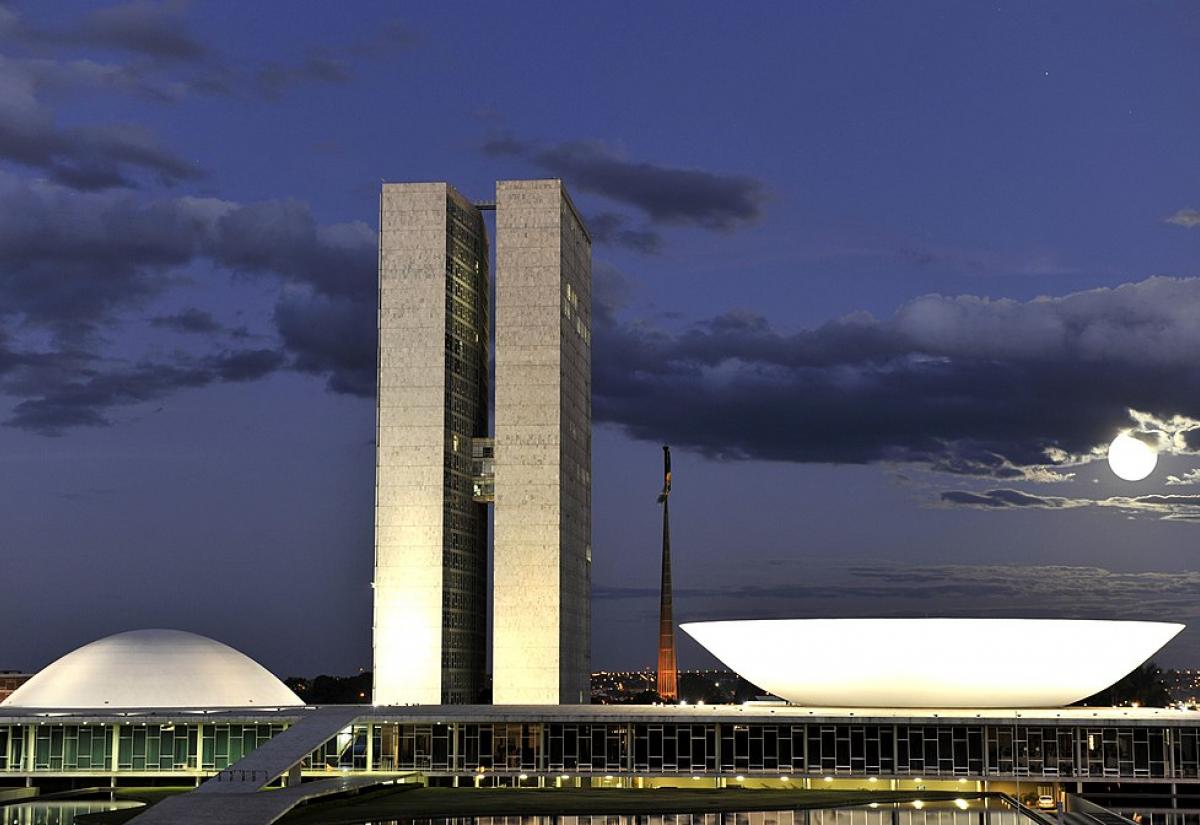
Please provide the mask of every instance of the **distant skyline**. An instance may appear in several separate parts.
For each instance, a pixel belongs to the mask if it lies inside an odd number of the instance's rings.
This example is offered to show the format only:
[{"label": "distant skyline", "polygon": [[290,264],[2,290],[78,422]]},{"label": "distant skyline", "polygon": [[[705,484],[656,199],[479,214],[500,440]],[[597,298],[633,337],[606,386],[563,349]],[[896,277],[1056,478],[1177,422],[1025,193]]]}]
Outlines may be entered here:
[{"label": "distant skyline", "polygon": [[[243,650],[279,674],[352,673],[370,664],[377,211],[380,180],[448,180],[470,198],[488,199],[497,178],[563,177],[594,235],[593,668],[653,667],[657,635],[662,443],[673,446],[672,545],[676,619],[837,616],[1041,616],[1170,619],[1194,624],[1156,658],[1162,665],[1200,666],[1200,166],[1193,161],[1200,120],[1200,10],[1190,3],[824,4],[678,7],[438,6],[363,0],[346,9],[315,2],[0,2],[0,583],[0,669],[35,669],[78,645],[120,630],[162,626],[206,634]],[[1161,432],[1159,468],[1143,483],[1120,482],[1103,463],[1103,445],[1129,426]],[[679,669],[712,664],[680,633]]]}]

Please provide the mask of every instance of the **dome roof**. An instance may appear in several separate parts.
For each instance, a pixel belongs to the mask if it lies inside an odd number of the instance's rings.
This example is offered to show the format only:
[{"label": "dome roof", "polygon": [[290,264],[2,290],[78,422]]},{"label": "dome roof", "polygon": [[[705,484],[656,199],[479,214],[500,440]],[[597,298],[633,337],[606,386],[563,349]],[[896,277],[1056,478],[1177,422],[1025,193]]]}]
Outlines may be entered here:
[{"label": "dome roof", "polygon": [[79,648],[51,663],[0,703],[4,707],[80,709],[274,707],[303,705],[302,700],[258,663],[233,648],[203,636],[177,630],[149,629],[115,634]]}]

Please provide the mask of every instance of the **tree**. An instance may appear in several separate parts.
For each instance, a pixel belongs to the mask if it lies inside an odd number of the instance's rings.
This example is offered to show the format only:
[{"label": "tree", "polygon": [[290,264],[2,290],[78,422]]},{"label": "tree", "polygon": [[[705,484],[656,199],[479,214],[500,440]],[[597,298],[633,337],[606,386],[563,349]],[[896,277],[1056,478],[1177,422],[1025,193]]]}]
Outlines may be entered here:
[{"label": "tree", "polygon": [[1132,705],[1144,707],[1166,707],[1171,705],[1174,701],[1164,677],[1164,672],[1153,662],[1148,662],[1135,669],[1111,686],[1075,704],[1090,706],[1102,706],[1106,707]]}]

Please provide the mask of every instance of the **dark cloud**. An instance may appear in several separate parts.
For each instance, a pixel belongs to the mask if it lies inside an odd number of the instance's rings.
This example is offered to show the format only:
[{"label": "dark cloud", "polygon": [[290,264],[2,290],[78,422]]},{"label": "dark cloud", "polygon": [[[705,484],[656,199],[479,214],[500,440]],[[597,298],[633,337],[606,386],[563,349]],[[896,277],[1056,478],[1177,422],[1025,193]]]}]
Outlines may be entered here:
[{"label": "dark cloud", "polygon": [[0,158],[41,171],[57,182],[80,190],[94,190],[137,186],[142,175],[161,185],[172,185],[182,181],[200,179],[204,173],[199,166],[162,147],[150,132],[141,127],[127,124],[89,125],[62,127],[57,124],[51,112],[28,100],[12,100],[20,95],[7,87],[0,90]]},{"label": "dark cloud", "polygon": [[[0,392],[16,401],[7,424],[42,434],[58,434],[72,427],[106,425],[114,408],[158,400],[177,390],[220,382],[253,380],[280,369],[295,369],[327,377],[331,391],[369,396],[374,391],[375,307],[375,233],[363,224],[318,224],[305,204],[290,200],[240,204],[215,199],[185,198],[149,199],[129,191],[85,193],[43,182],[30,182],[0,173],[0,212],[9,218],[0,224],[0,329],[48,329],[54,332],[55,348],[20,345],[0,334]],[[168,292],[177,279],[176,269],[203,262],[280,286],[282,294],[274,321],[284,349],[240,349],[204,355],[181,355],[129,365],[101,355],[94,331],[119,327],[122,321]],[[152,326],[193,333],[199,346],[225,329],[207,312],[193,309],[150,317]]]},{"label": "dark cloud", "polygon": [[203,252],[222,265],[244,272],[277,273],[291,280],[310,285],[321,294],[352,296],[362,299],[375,297],[376,291],[376,233],[363,222],[328,225],[318,225],[308,204],[293,200],[279,200],[234,207],[223,212],[204,239]]},{"label": "dark cloud", "polygon": [[593,240],[598,243],[624,247],[645,254],[657,254],[661,247],[661,236],[656,232],[646,229],[634,229],[627,226],[628,221],[626,217],[617,213],[601,212],[590,216],[586,221],[588,230]]},{"label": "dark cloud", "polygon": [[89,13],[74,27],[61,37],[66,40],[89,45],[126,51],[159,59],[191,61],[200,60],[208,54],[208,48],[189,32],[184,2],[148,2],[144,0],[131,1],[97,9]]},{"label": "dark cloud", "polygon": [[304,372],[326,376],[329,389],[335,392],[373,398],[376,391],[376,374],[377,323],[375,301],[347,297],[292,293],[284,296],[275,309],[275,323],[286,348],[295,355],[295,367]]},{"label": "dark cloud", "polygon": [[277,100],[291,90],[312,85],[344,85],[353,79],[357,62],[389,60],[420,43],[420,36],[402,21],[389,20],[375,25],[370,33],[341,44],[324,43],[303,48],[299,57],[274,59],[266,62],[242,60],[200,40],[191,30],[185,1],[154,2],[136,0],[99,8],[60,28],[46,28],[25,20],[14,11],[0,7],[0,38],[24,46],[59,52],[80,47],[98,48],[134,56],[129,65],[107,65],[88,60],[43,59],[18,61],[0,59],[6,71],[23,64],[59,89],[100,86],[134,92],[163,101],[176,101],[191,93]]},{"label": "dark cloud", "polygon": [[177,102],[186,93],[186,85],[156,72],[152,66],[142,63],[124,65],[85,59],[62,60],[46,58],[18,58],[0,55],[0,73],[6,80],[6,91],[0,94],[0,99],[10,116],[24,108],[28,109],[42,97],[74,97],[102,92],[131,94],[157,102]]},{"label": "dark cloud", "polygon": [[751,313],[731,313],[671,334],[640,323],[624,324],[605,311],[595,313],[594,412],[596,420],[619,424],[635,437],[686,446],[716,458],[839,463],[913,461],[960,474],[1020,479],[1070,466],[1130,425],[1130,408],[1164,415],[1200,412],[1200,380],[1191,355],[1200,350],[1200,279],[1153,278],[1143,282],[1026,302],[932,295],[909,301],[887,320],[854,314],[814,329],[785,334]]},{"label": "dark cloud", "polygon": [[8,216],[0,225],[0,314],[69,329],[94,327],[162,292],[171,269],[203,259],[248,275],[277,276],[320,293],[368,299],[374,295],[375,233],[363,223],[318,225],[307,205],[294,201],[273,201],[244,205],[213,199],[190,198],[148,199],[127,192],[83,193],[44,183],[26,181],[0,174],[0,213]]},{"label": "dark cloud", "polygon": [[74,356],[62,353],[27,357],[24,364],[5,375],[0,387],[8,395],[25,396],[13,408],[5,425],[43,435],[55,436],[73,428],[103,426],[111,424],[110,414],[114,409],[159,400],[179,390],[202,387],[219,382],[236,382],[258,379],[280,368],[284,358],[281,353],[268,350],[239,350],[224,352],[198,359],[181,357],[169,362],[145,362],[130,366],[108,365],[91,356]]},{"label": "dark cloud", "polygon": [[186,333],[203,334],[215,333],[223,329],[222,325],[209,313],[195,308],[190,308],[170,315],[156,316],[150,320],[150,324],[155,327]]},{"label": "dark cloud", "polygon": [[263,65],[256,73],[255,81],[257,89],[262,96],[268,99],[277,99],[293,88],[314,84],[343,85],[351,81],[353,76],[347,61],[326,49],[312,49],[303,59],[294,63],[272,62]]},{"label": "dark cloud", "polygon": [[501,135],[486,142],[482,150],[490,156],[517,156],[548,172],[565,179],[572,188],[597,194],[642,209],[652,221],[666,224],[695,225],[711,229],[730,230],[758,219],[767,198],[767,190],[762,182],[750,177],[717,174],[700,170],[665,167],[646,162],[630,161],[601,143],[593,141],[572,141],[548,146]]}]

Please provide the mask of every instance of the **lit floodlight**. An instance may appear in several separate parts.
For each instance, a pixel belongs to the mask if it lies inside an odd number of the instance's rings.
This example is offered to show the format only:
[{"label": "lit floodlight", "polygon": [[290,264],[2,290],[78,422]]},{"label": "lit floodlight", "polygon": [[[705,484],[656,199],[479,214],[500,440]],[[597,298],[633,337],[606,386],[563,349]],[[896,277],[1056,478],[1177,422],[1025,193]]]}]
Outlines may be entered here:
[{"label": "lit floodlight", "polygon": [[[680,627],[733,670],[752,683],[793,704],[814,707],[850,707],[997,708],[1065,706],[1105,689],[1141,664],[1183,629],[1182,624],[1160,622],[1040,619],[781,619],[685,623]],[[1016,647],[1022,650],[1021,668],[996,652]],[[954,667],[945,667],[938,651],[954,658]],[[921,645],[895,643],[899,639],[920,639]]]}]

